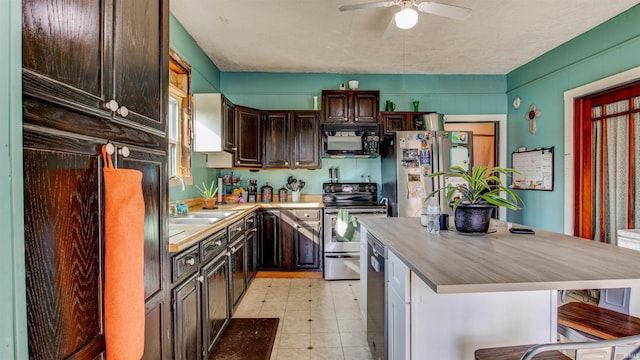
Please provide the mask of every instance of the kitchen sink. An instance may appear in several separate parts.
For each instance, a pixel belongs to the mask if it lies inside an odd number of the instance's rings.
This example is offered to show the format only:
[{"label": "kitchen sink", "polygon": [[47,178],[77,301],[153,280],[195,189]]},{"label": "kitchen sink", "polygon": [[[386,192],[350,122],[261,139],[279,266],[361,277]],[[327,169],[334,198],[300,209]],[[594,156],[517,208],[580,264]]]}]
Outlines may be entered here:
[{"label": "kitchen sink", "polygon": [[187,215],[187,217],[198,218],[206,218],[223,219],[228,217],[236,213],[236,211],[205,211],[201,212],[192,212]]},{"label": "kitchen sink", "polygon": [[236,213],[236,211],[203,211],[201,212],[192,212],[187,215],[183,216],[179,216],[170,218],[170,223],[175,224],[212,224],[218,221],[226,218]]},{"label": "kitchen sink", "polygon": [[220,218],[215,218],[191,217],[188,216],[184,217],[178,217],[170,218],[170,223],[173,224],[212,224],[220,220]]}]

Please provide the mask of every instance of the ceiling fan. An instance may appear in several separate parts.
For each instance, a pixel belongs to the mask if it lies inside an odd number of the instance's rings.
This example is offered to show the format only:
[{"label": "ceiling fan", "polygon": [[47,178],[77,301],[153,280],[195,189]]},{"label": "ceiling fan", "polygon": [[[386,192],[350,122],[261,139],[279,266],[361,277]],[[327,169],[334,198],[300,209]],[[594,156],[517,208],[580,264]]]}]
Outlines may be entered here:
[{"label": "ceiling fan", "polygon": [[409,29],[415,26],[418,20],[418,11],[458,20],[464,20],[470,15],[471,9],[457,6],[449,5],[428,1],[419,2],[416,0],[392,0],[390,1],[382,1],[348,5],[344,5],[339,8],[340,11],[346,11],[370,8],[384,8],[394,6],[398,6],[402,9],[395,14],[394,18],[396,26],[401,29]]}]

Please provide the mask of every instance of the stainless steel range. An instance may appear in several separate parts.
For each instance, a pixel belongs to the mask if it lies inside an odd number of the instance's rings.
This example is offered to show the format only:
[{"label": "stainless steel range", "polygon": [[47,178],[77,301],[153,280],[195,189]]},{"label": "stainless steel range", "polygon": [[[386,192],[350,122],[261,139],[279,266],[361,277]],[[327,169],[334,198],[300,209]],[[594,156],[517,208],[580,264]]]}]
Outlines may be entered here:
[{"label": "stainless steel range", "polygon": [[357,219],[363,217],[387,217],[387,206],[378,204],[378,187],[376,183],[324,183],[323,187],[324,219],[324,252],[325,280],[360,279],[360,224],[354,224],[352,228],[341,235],[336,232],[335,226],[338,215],[340,209],[347,209],[349,214]]}]

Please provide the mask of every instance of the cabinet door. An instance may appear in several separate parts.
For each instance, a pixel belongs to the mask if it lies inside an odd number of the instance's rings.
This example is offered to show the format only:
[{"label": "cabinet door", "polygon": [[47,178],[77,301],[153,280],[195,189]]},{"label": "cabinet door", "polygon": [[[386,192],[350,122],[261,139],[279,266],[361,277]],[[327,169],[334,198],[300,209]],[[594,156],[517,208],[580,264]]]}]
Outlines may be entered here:
[{"label": "cabinet door", "polygon": [[354,91],[353,93],[352,106],[353,122],[360,123],[378,123],[379,115],[379,93],[376,91]]},{"label": "cabinet door", "polygon": [[324,90],[322,96],[322,101],[323,123],[344,123],[350,121],[349,106],[349,92],[345,91],[328,91]]},{"label": "cabinet door", "polygon": [[[135,1],[113,0],[115,12],[113,19],[114,24],[113,39],[113,77],[114,81],[113,98],[118,102],[119,106],[116,116],[125,122],[132,122],[162,131],[166,131],[166,101],[168,85],[168,1],[158,0],[143,0]],[[123,106],[127,111],[123,112]]]},{"label": "cabinet door", "polygon": [[104,350],[104,335],[101,325],[103,289],[102,277],[103,263],[101,259],[103,226],[102,160],[100,154],[101,144],[73,134],[48,133],[24,127],[24,195],[25,251],[28,336],[29,356],[35,359],[65,359],[72,355],[91,359],[98,358]]},{"label": "cabinet door", "polygon": [[268,168],[287,168],[291,166],[291,125],[290,114],[287,112],[282,112],[278,113],[266,113],[264,119],[264,136],[265,146],[263,167]]},{"label": "cabinet door", "polygon": [[237,151],[235,136],[235,105],[223,96],[223,111],[222,128],[223,150],[235,154],[236,149]]},{"label": "cabinet door", "polygon": [[203,345],[206,352],[205,358],[209,358],[214,346],[222,334],[230,319],[230,311],[228,291],[229,258],[226,253],[223,253],[216,258],[212,260],[202,268],[201,273],[204,278],[202,293],[202,323]]},{"label": "cabinet door", "polygon": [[255,276],[257,272],[257,228],[253,228],[248,230],[245,235],[245,253],[247,268],[247,283],[249,283]]},{"label": "cabinet door", "polygon": [[163,328],[167,326],[169,314],[164,312],[164,290],[167,285],[163,279],[168,279],[169,260],[164,237],[164,220],[166,215],[163,210],[167,208],[166,197],[166,180],[163,180],[163,170],[166,166],[166,158],[162,155],[136,147],[129,150],[128,157],[118,156],[115,163],[117,167],[138,170],[142,173],[142,188],[145,207],[144,228],[144,276],[145,302],[147,310],[147,317],[145,323],[147,336],[145,346],[145,359],[152,359],[155,354],[168,352],[163,347]]},{"label": "cabinet door", "polygon": [[387,311],[388,316],[387,321],[388,340],[387,351],[389,360],[403,360],[407,359],[409,348],[407,345],[409,333],[408,330],[409,329],[407,316],[410,305],[404,302],[400,296],[394,289],[388,288],[387,291],[388,296]]},{"label": "cabinet door", "polygon": [[237,151],[235,155],[235,162],[236,166],[251,167],[262,167],[261,161],[262,147],[260,124],[260,111],[240,106],[236,106],[235,110],[236,120],[236,139]]},{"label": "cabinet door", "polygon": [[244,234],[240,240],[235,242],[234,244],[230,246],[231,258],[231,286],[232,304],[234,309],[236,308],[246,288],[245,247]]},{"label": "cabinet door", "polygon": [[299,222],[294,224],[293,229],[293,250],[294,254],[293,259],[294,260],[293,267],[295,269],[321,270],[321,222]]},{"label": "cabinet door", "polygon": [[197,273],[172,290],[172,297],[174,305],[174,354],[176,360],[198,360],[202,358],[200,331],[201,314],[200,309],[200,287],[199,274]]},{"label": "cabinet door", "polygon": [[308,113],[294,113],[294,122],[293,126],[294,132],[294,148],[293,155],[295,168],[318,169],[321,167],[320,129],[319,112],[310,112]]},{"label": "cabinet door", "polygon": [[52,0],[44,2],[37,0],[23,0],[23,80],[24,92],[51,101],[73,107],[77,105],[99,111],[106,117],[111,117],[111,112],[103,108],[104,103],[111,98],[111,48],[110,35],[112,26],[108,19],[113,18],[111,0],[105,2],[84,0]]},{"label": "cabinet door", "polygon": [[381,115],[382,117],[384,131],[384,135],[392,135],[396,131],[402,131],[407,129],[407,122],[405,113],[385,113]]},{"label": "cabinet door", "polygon": [[281,268],[281,249],[280,226],[280,215],[278,211],[264,211],[258,213],[258,221],[260,232],[258,239],[259,241],[258,248],[259,268],[264,269],[277,269]]}]

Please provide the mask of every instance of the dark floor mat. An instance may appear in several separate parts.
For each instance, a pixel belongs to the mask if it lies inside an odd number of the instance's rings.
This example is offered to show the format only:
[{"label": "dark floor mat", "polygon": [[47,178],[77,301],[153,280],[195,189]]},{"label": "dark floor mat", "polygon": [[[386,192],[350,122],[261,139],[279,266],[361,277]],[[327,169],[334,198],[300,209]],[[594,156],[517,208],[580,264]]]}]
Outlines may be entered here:
[{"label": "dark floor mat", "polygon": [[269,360],[270,358],[277,330],[279,318],[232,318],[221,339],[215,347],[209,360]]}]

